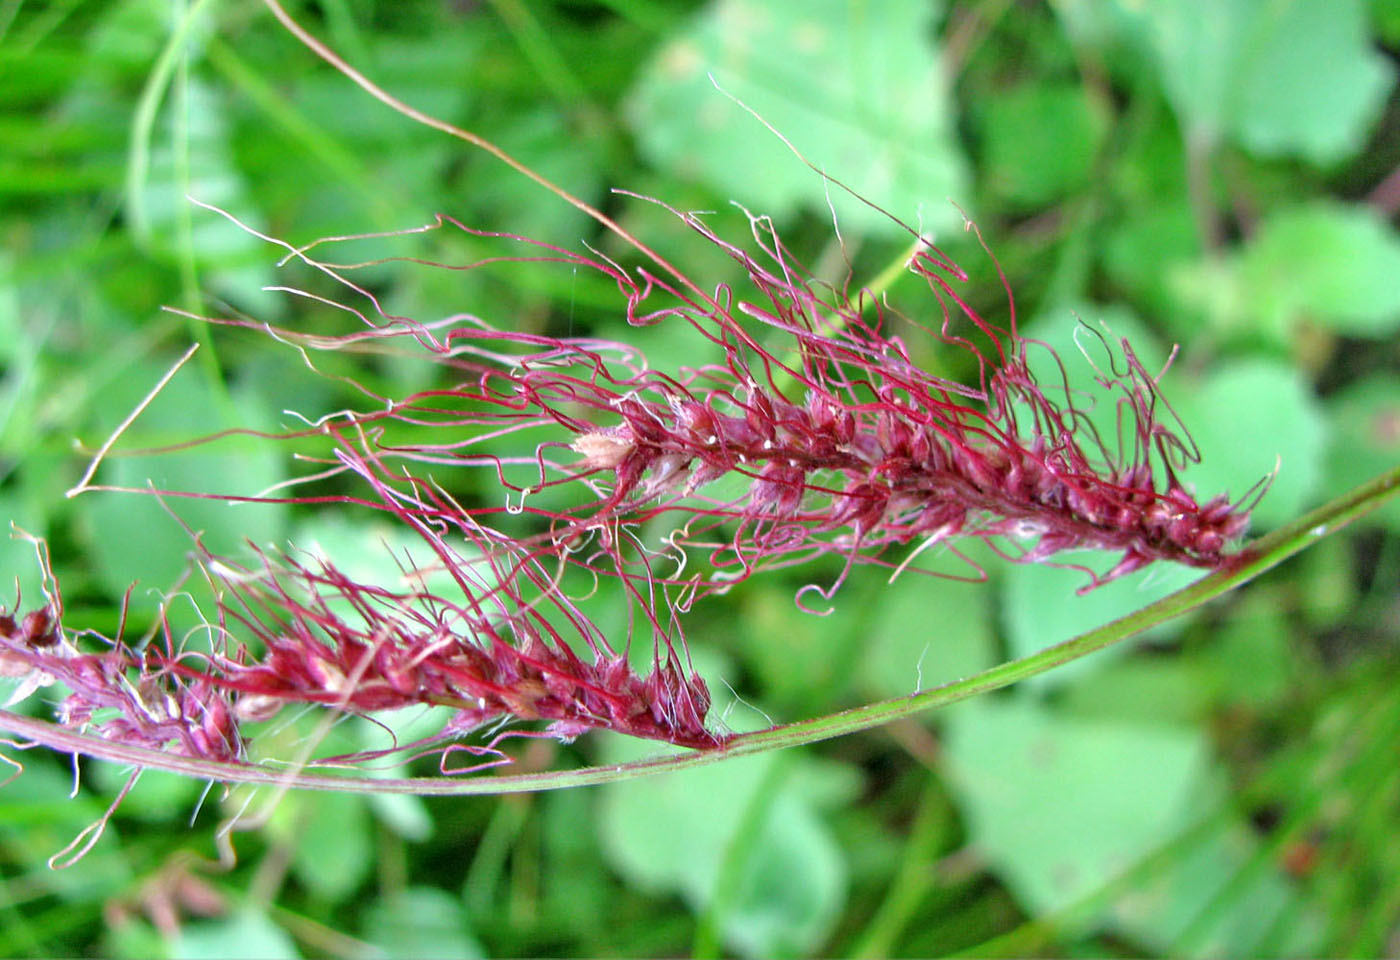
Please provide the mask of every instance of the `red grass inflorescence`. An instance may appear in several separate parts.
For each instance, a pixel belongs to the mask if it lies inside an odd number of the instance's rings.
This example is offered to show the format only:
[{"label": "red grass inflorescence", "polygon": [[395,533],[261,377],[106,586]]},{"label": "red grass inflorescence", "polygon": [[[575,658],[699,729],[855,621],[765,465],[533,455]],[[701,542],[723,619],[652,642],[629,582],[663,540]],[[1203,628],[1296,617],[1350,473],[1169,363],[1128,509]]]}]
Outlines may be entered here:
[{"label": "red grass inflorescence", "polygon": [[[1247,507],[1222,495],[1202,502],[1178,479],[1179,468],[1197,457],[1131,346],[1121,341],[1094,397],[1036,381],[1028,352],[1049,347],[1019,335],[1013,306],[1005,328],[983,319],[957,291],[968,275],[930,245],[920,243],[906,265],[933,293],[936,322],[918,323],[873,294],[817,281],[782,245],[767,218],[748,216],[754,250],[723,239],[695,214],[679,216],[739,267],[743,289],[667,282],[645,269],[626,270],[600,253],[581,255],[512,235],[472,231],[445,216],[432,225],[529,248],[529,255],[480,261],[546,262],[596,271],[617,286],[631,325],[682,324],[696,338],[698,363],[669,371],[653,369],[642,351],[621,342],[504,330],[465,314],[427,324],[387,314],[370,291],[347,278],[352,267],[311,259],[311,247],[285,249],[369,302],[366,311],[314,294],[291,290],[360,316],[365,329],[330,339],[261,327],[304,352],[416,340],[448,374],[447,383],[397,398],[374,395],[375,409],[327,416],[281,436],[328,438],[333,445],[304,484],[342,475],[367,491],[236,497],[376,507],[413,535],[425,556],[401,558],[398,584],[361,583],[315,552],[256,553],[248,564],[195,551],[220,603],[209,650],[193,652],[170,641],[84,650],[60,627],[61,603],[0,621],[0,666],[32,688],[58,679],[73,690],[59,710],[61,721],[115,739],[222,761],[245,758],[243,724],[271,718],[286,704],[313,704],[362,715],[411,706],[446,706],[456,711],[431,748],[478,728],[511,719],[545,721],[544,735],[567,739],[595,727],[702,749],[724,743],[706,724],[710,695],[687,661],[677,616],[704,593],[724,589],[762,568],[796,565],[830,553],[843,561],[830,594],[858,562],[895,566],[888,548],[979,540],[1016,561],[1063,563],[1066,551],[1095,547],[1119,555],[1111,570],[1090,574],[1089,589],[1161,559],[1210,569],[1222,565],[1247,522]],[[625,643],[610,642],[581,604],[600,589],[619,591],[630,613]],[[923,334],[973,373],[963,382],[929,373],[910,355],[909,334]],[[1113,404],[1118,424],[1113,438],[1098,433],[1086,403]],[[453,480],[456,466],[487,468],[496,493]],[[653,648],[648,671],[636,672],[628,656],[636,633]],[[695,549],[705,556],[698,572],[685,571]]]},{"label": "red grass inflorescence", "polygon": [[[696,748],[718,747],[724,738],[704,726],[711,699],[703,679],[689,670],[679,629],[663,592],[644,597],[652,663],[644,675],[629,663],[630,642],[617,649],[564,590],[561,577],[475,529],[462,514],[468,549],[453,548],[432,528],[419,529],[432,555],[424,567],[404,561],[398,588],[355,581],[322,556],[291,554],[273,557],[258,551],[256,564],[242,566],[199,550],[200,565],[218,597],[218,620],[209,626],[212,650],[177,645],[164,622],[159,641],[140,643],[63,630],[59,594],[20,618],[0,611],[0,675],[21,679],[12,701],[58,682],[70,690],[57,707],[58,722],[108,740],[220,762],[246,761],[244,725],[272,719],[287,705],[320,705],[356,715],[434,706],[451,708],[452,715],[432,741],[320,760],[346,762],[446,742],[443,764],[460,736],[512,719],[546,721],[543,735],[567,741],[588,730],[600,728]],[[495,738],[487,746],[461,748],[489,759],[471,769],[506,761]],[[426,580],[435,575],[453,583],[428,589]],[[612,580],[630,589],[635,579]]]},{"label": "red grass inflorescence", "polygon": [[[471,533],[468,550],[453,548],[435,530],[423,529],[423,536],[434,552],[423,567],[404,561],[402,588],[357,582],[325,558],[265,557],[252,568],[235,568],[226,561],[208,557],[205,566],[215,576],[226,599],[220,606],[222,633],[260,641],[262,655],[247,660],[248,646],[214,664],[217,684],[238,694],[238,713],[251,718],[272,714],[287,702],[321,703],[361,714],[420,705],[448,706],[457,710],[442,735],[458,736],[503,719],[545,720],[545,735],[567,740],[596,728],[693,747],[716,747],[722,738],[704,727],[711,698],[702,678],[690,671],[683,657],[684,644],[674,619],[656,614],[669,608],[664,596],[650,595],[643,608],[653,654],[648,673],[638,674],[629,661],[631,641],[618,650],[565,590],[555,574],[492,539]],[[454,586],[427,585],[431,576],[446,577]],[[457,530],[472,531],[464,517]]]},{"label": "red grass inflorescence", "polygon": [[[66,726],[94,733],[104,739],[218,761],[236,760],[243,751],[231,702],[226,692],[204,677],[182,678],[167,644],[164,654],[155,643],[142,650],[99,637],[73,636],[62,628],[62,602],[57,592],[43,603],[17,619],[13,612],[0,611],[0,675],[20,680],[9,702],[21,700],[38,688],[60,683],[69,690],[57,707],[57,719]],[[86,649],[82,640],[91,639],[96,650]]]},{"label": "red grass inflorescence", "polygon": [[[972,536],[1019,562],[1061,561],[1067,551],[1094,547],[1120,555],[1109,571],[1090,574],[1089,589],[1161,559],[1208,569],[1220,566],[1247,524],[1248,508],[1222,495],[1202,502],[1179,479],[1178,470],[1198,456],[1130,345],[1099,338],[1114,360],[1110,371],[1097,370],[1099,396],[1079,396],[1060,381],[1045,387],[1032,374],[1029,353],[1050,347],[1018,335],[1013,306],[1006,328],[985,321],[956,290],[969,277],[931,245],[919,245],[907,265],[934,293],[939,319],[929,326],[896,312],[883,298],[818,282],[783,247],[767,218],[749,216],[756,253],[721,238],[697,215],[683,220],[738,264],[748,284],[742,292],[723,285],[708,297],[639,269],[630,273],[600,254],[580,255],[510,235],[480,233],[444,217],[436,225],[532,246],[536,256],[503,259],[556,262],[600,272],[618,286],[631,324],[684,323],[717,360],[669,371],[652,369],[645,354],[621,342],[500,330],[469,316],[427,325],[384,313],[371,293],[346,278],[348,267],[312,260],[306,247],[293,253],[369,300],[365,330],[313,346],[342,347],[382,338],[413,338],[462,378],[454,384],[398,398],[377,397],[380,409],[320,422],[316,429],[339,437],[342,462],[377,481],[383,503],[410,464],[489,466],[506,492],[506,502],[472,507],[477,519],[504,512],[536,516],[545,526],[516,545],[627,576],[640,554],[682,557],[692,547],[706,552],[709,570],[680,581],[699,591],[721,589],[761,567],[785,566],[836,553],[845,563],[894,563],[884,555],[892,545],[949,545]],[[970,383],[932,375],[912,359],[905,335],[922,330],[973,363]],[[1101,436],[1086,411],[1105,402],[1117,409],[1116,437]],[[455,504],[414,510],[416,515],[454,523]],[[647,545],[636,531],[659,517],[666,523]],[[415,428],[412,440],[393,439],[392,424]],[[587,490],[571,497],[545,496],[553,487]],[[506,443],[525,450],[514,456],[493,452]],[[423,427],[446,439],[424,444]]]}]

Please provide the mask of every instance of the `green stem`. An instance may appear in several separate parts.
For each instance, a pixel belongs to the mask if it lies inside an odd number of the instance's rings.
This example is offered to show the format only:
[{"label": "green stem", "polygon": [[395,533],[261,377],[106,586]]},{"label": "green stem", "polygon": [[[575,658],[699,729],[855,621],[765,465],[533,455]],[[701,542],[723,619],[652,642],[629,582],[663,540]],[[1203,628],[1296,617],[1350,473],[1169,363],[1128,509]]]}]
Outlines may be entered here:
[{"label": "green stem", "polygon": [[453,780],[437,777],[390,780],[304,773],[176,756],[156,750],[107,741],[8,711],[0,711],[0,728],[53,749],[222,782],[261,783],[287,788],[430,795],[482,795],[537,791],[623,781],[653,774],[689,769],[782,748],[805,745],[861,731],[1014,684],[1107,647],[1181,615],[1248,582],[1385,503],[1400,490],[1399,466],[1245,547],[1224,567],[1187,587],[1129,615],[1034,654],[992,668],[974,676],[907,697],[878,702],[839,713],[737,736],[718,749],[680,754],[673,753],[622,765]]}]

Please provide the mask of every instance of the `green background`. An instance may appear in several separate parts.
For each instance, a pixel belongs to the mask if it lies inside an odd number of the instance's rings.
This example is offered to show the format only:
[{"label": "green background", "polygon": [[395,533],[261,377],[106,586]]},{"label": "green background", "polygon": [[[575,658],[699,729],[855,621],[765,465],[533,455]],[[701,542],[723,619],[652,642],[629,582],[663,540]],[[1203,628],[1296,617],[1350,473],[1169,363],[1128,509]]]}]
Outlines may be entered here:
[{"label": "green background", "polygon": [[[147,773],[83,861],[55,872],[47,860],[107,809],[125,773],[88,763],[76,797],[66,759],[7,750],[26,770],[0,791],[0,954],[136,956],[829,955],[1393,955],[1400,950],[1400,770],[1394,752],[1400,727],[1400,506],[1168,630],[936,716],[798,751],[601,788],[487,800],[289,794],[260,829],[235,834],[236,865],[219,868],[219,826],[249,795]],[[485,135],[654,244],[707,288],[741,279],[663,209],[610,193],[617,188],[706,211],[733,240],[747,228],[733,204],[773,216],[791,247],[826,275],[870,282],[908,243],[887,216],[829,186],[739,103],[752,109],[814,164],[936,240],[974,275],[968,298],[990,318],[1005,317],[1005,290],[961,218],[972,217],[1007,275],[1027,334],[1058,347],[1076,385],[1093,378],[1074,338],[1076,318],[1130,337],[1144,358],[1180,350],[1162,388],[1204,455],[1186,478],[1202,495],[1240,494],[1276,470],[1252,528],[1260,533],[1400,461],[1400,98],[1400,4],[1392,0],[1059,0],[1055,2],[527,0],[328,0],[289,8],[360,69],[410,104]],[[349,332],[355,318],[263,288],[289,281],[273,247],[186,199],[193,196],[287,242],[418,226],[439,213],[576,250],[626,252],[577,211],[461,143],[396,116],[315,59],[252,0],[0,1],[0,516],[49,541],[72,627],[114,632],[128,585],[133,623],[144,626],[187,562],[188,536],[155,499],[104,493],[64,499],[95,447],[193,340],[202,350],[122,442],[133,450],[240,426],[273,429],[365,400],[263,335],[190,321],[162,306],[324,332]],[[695,657],[733,730],[804,718],[960,677],[1102,623],[1191,579],[1158,569],[1080,597],[1081,573],[1006,566],[981,553],[986,584],[858,571],[824,619],[799,612],[794,593],[833,570],[765,576],[696,607],[686,622]],[[547,267],[466,274],[390,264],[358,274],[391,310],[426,319],[471,312],[503,327],[634,339],[661,370],[698,359],[685,326],[629,331],[605,279]],[[290,541],[338,544],[338,563],[373,570],[391,533],[373,515],[203,503],[172,508],[216,549]],[[119,457],[101,477],[111,483],[254,493],[296,471],[276,443],[236,442],[169,458]],[[447,379],[422,361],[333,355],[317,363],[391,396]],[[570,747],[531,742],[519,762],[535,768],[623,762],[656,747],[591,734]],[[458,262],[493,252],[487,243],[436,233],[411,250]],[[39,588],[30,544],[0,540],[5,569],[31,598]],[[332,736],[349,750],[369,734],[343,723]],[[50,689],[14,708],[45,713]]]}]

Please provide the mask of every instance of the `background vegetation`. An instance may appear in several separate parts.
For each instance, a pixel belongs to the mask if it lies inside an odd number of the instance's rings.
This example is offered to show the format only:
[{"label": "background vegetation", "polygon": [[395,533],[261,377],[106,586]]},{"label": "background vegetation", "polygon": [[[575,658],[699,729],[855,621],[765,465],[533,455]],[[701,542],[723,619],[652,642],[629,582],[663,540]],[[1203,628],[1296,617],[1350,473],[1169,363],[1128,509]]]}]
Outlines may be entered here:
[{"label": "background vegetation", "polygon": [[[74,798],[66,759],[24,753],[25,773],[0,791],[0,954],[133,956],[827,955],[1046,954],[1369,956],[1400,953],[1400,768],[1394,760],[1400,725],[1400,504],[1171,629],[917,723],[679,775],[554,794],[448,800],[288,794],[261,830],[237,835],[238,865],[214,870],[219,822],[248,799],[161,775],[146,775],[91,855],[63,872],[46,861],[108,805],[123,775],[92,763]],[[1205,454],[1193,484],[1238,494],[1278,467],[1254,528],[1262,532],[1400,460],[1400,101],[1394,93],[1400,10],[1396,0],[925,1],[325,0],[291,9],[358,66],[409,103],[486,135],[654,242],[709,286],[735,278],[661,209],[608,193],[617,186],[745,225],[730,201],[774,216],[789,242],[829,277],[846,272],[827,202],[835,204],[856,282],[868,282],[908,244],[886,218],[836,195],[706,77],[753,108],[814,161],[892,213],[923,227],[974,274],[973,302],[1003,317],[1006,297],[986,256],[960,229],[962,209],[977,222],[1006,272],[1028,331],[1076,360],[1074,318],[1106,323],[1150,358],[1182,346],[1165,388]],[[186,562],[188,537],[155,501],[109,494],[63,499],[98,442],[193,339],[205,347],[128,439],[132,447],[339,409],[360,400],[265,337],[188,322],[160,305],[344,332],[352,318],[262,289],[282,281],[274,248],[184,200],[192,195],[288,241],[424,224],[436,212],[577,249],[584,241],[624,256],[590,221],[481,154],[387,112],[294,43],[255,0],[4,0],[0,15],[0,515],[49,540],[73,625],[115,630],[121,595],[133,579],[132,621],[147,620]],[[988,584],[857,575],[825,619],[799,613],[793,593],[814,575],[759,578],[691,614],[688,636],[713,689],[740,694],[725,719],[734,729],[811,716],[965,675],[1101,623],[1191,578],[1158,570],[1080,597],[1081,575],[989,563]],[[636,339],[660,367],[696,359],[683,328],[626,329],[605,282],[542,268],[486,276],[389,267],[368,276],[390,309],[424,318],[470,310],[497,324]],[[387,535],[374,518],[306,509],[231,510],[220,504],[179,509],[214,545],[315,540],[369,564]],[[293,470],[274,445],[112,463],[109,481],[257,490]],[[550,768],[639,757],[656,747],[593,735],[568,748],[532,743],[519,763]],[[423,385],[433,369],[410,361],[359,359],[342,368],[389,392]],[[424,237],[421,252],[457,262],[492,251],[464,238]],[[36,596],[32,548],[3,542],[0,560]]]}]

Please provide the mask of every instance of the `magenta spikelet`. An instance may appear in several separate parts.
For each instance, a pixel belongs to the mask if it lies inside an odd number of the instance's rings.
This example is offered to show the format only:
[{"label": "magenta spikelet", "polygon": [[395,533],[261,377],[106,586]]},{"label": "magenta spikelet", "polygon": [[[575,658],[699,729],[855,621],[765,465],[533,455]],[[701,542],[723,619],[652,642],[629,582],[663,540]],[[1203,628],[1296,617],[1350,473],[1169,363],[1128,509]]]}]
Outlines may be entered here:
[{"label": "magenta spikelet", "polygon": [[[260,655],[250,659],[246,643],[232,656],[213,658],[207,681],[236,694],[238,715],[257,720],[290,703],[319,703],[359,714],[424,705],[448,706],[457,710],[444,735],[457,736],[508,719],[548,721],[544,734],[565,741],[596,727],[696,748],[717,746],[723,739],[704,727],[710,698],[703,679],[688,671],[681,658],[678,628],[655,619],[656,597],[648,606],[655,653],[651,670],[643,677],[630,666],[626,649],[616,649],[537,562],[513,556],[504,547],[456,551],[430,531],[424,538],[438,550],[430,565],[451,575],[460,590],[450,597],[421,586],[424,570],[405,567],[405,590],[363,583],[348,577],[328,559],[260,556],[255,568],[235,568],[226,560],[206,558],[206,567],[221,589],[221,628],[228,635],[259,641]],[[586,657],[575,652],[574,644],[588,648]]]},{"label": "magenta spikelet", "polygon": [[[345,713],[369,715],[408,708],[447,707],[454,711],[438,737],[348,756],[308,758],[308,764],[358,762],[411,750],[440,753],[444,773],[449,753],[461,749],[489,759],[468,769],[510,762],[496,746],[503,737],[543,735],[567,742],[594,728],[696,748],[718,747],[725,737],[706,728],[710,692],[684,659],[684,641],[664,589],[631,596],[653,652],[650,670],[640,673],[630,663],[631,633],[618,649],[563,589],[563,565],[552,573],[458,511],[455,532],[466,535],[467,548],[451,548],[445,537],[399,506],[404,524],[419,532],[430,554],[427,569],[405,562],[401,588],[356,581],[324,558],[291,554],[275,558],[255,549],[256,563],[246,567],[199,549],[197,557],[219,600],[211,650],[177,645],[165,620],[156,641],[141,644],[63,629],[61,600],[41,548],[45,582],[54,586],[45,604],[18,617],[0,609],[0,676],[21,679],[11,703],[58,682],[72,691],[56,705],[59,724],[110,741],[223,763],[248,762],[246,726],[273,719],[287,706],[321,706]],[[458,746],[455,741],[484,727],[498,730],[509,721],[544,721],[539,735],[517,727],[498,733],[485,745]],[[455,588],[435,594],[424,586],[428,572],[448,574]],[[608,581],[632,592],[637,577]]]},{"label": "magenta spikelet", "polygon": [[[673,531],[647,549],[659,555],[700,548],[712,571],[699,590],[721,588],[754,572],[835,553],[846,564],[883,563],[891,546],[946,544],[977,537],[1018,562],[1064,561],[1065,552],[1093,547],[1120,555],[1112,569],[1090,575],[1089,589],[1161,559],[1208,569],[1222,565],[1247,524],[1248,508],[1222,495],[1200,502],[1177,475],[1197,454],[1127,341],[1113,370],[1099,373],[1100,396],[1088,400],[1117,406],[1122,440],[1101,438],[1067,387],[1045,388],[1032,374],[1027,351],[1050,348],[1018,334],[1013,305],[1005,329],[982,318],[957,291],[968,276],[932,246],[921,246],[907,265],[933,292],[941,318],[921,324],[867,295],[816,282],[783,246],[766,218],[749,216],[756,253],[723,239],[695,214],[683,221],[741,266],[748,289],[701,297],[638,269],[633,275],[600,255],[583,256],[515,236],[475,232],[446,217],[435,225],[532,245],[539,255],[512,259],[554,262],[598,271],[618,285],[630,324],[682,322],[722,354],[722,361],[668,372],[649,369],[645,356],[624,344],[589,338],[562,338],[499,330],[473,319],[427,325],[384,315],[371,295],[345,278],[343,269],[301,257],[371,301],[366,330],[333,344],[411,336],[465,376],[454,386],[382,401],[383,409],[322,425],[356,456],[361,473],[378,475],[382,501],[407,462],[489,466],[509,493],[506,506],[476,506],[473,517],[517,511],[543,519],[549,529],[521,542],[540,556],[561,556],[626,576],[635,563],[629,531],[654,518],[669,516]],[[975,360],[976,382],[960,383],[925,372],[911,357],[905,336],[931,335]],[[383,430],[394,423],[439,427],[453,439],[438,445],[392,442]],[[536,505],[538,495],[556,486],[586,489],[566,507]],[[480,449],[507,437],[534,454],[506,458]],[[416,506],[415,516],[453,524],[455,506]],[[718,498],[709,489],[720,478],[742,478],[742,491]],[[591,552],[568,546],[586,539]]]},{"label": "magenta spikelet", "polygon": [[243,748],[227,692],[202,677],[183,677],[167,631],[161,637],[164,650],[155,642],[142,651],[95,636],[86,637],[101,649],[88,650],[62,628],[62,601],[57,595],[18,620],[9,612],[0,612],[0,675],[21,679],[9,702],[17,702],[39,688],[61,683],[70,691],[57,705],[57,719],[65,726],[114,741],[187,756],[226,762],[241,759]]}]

